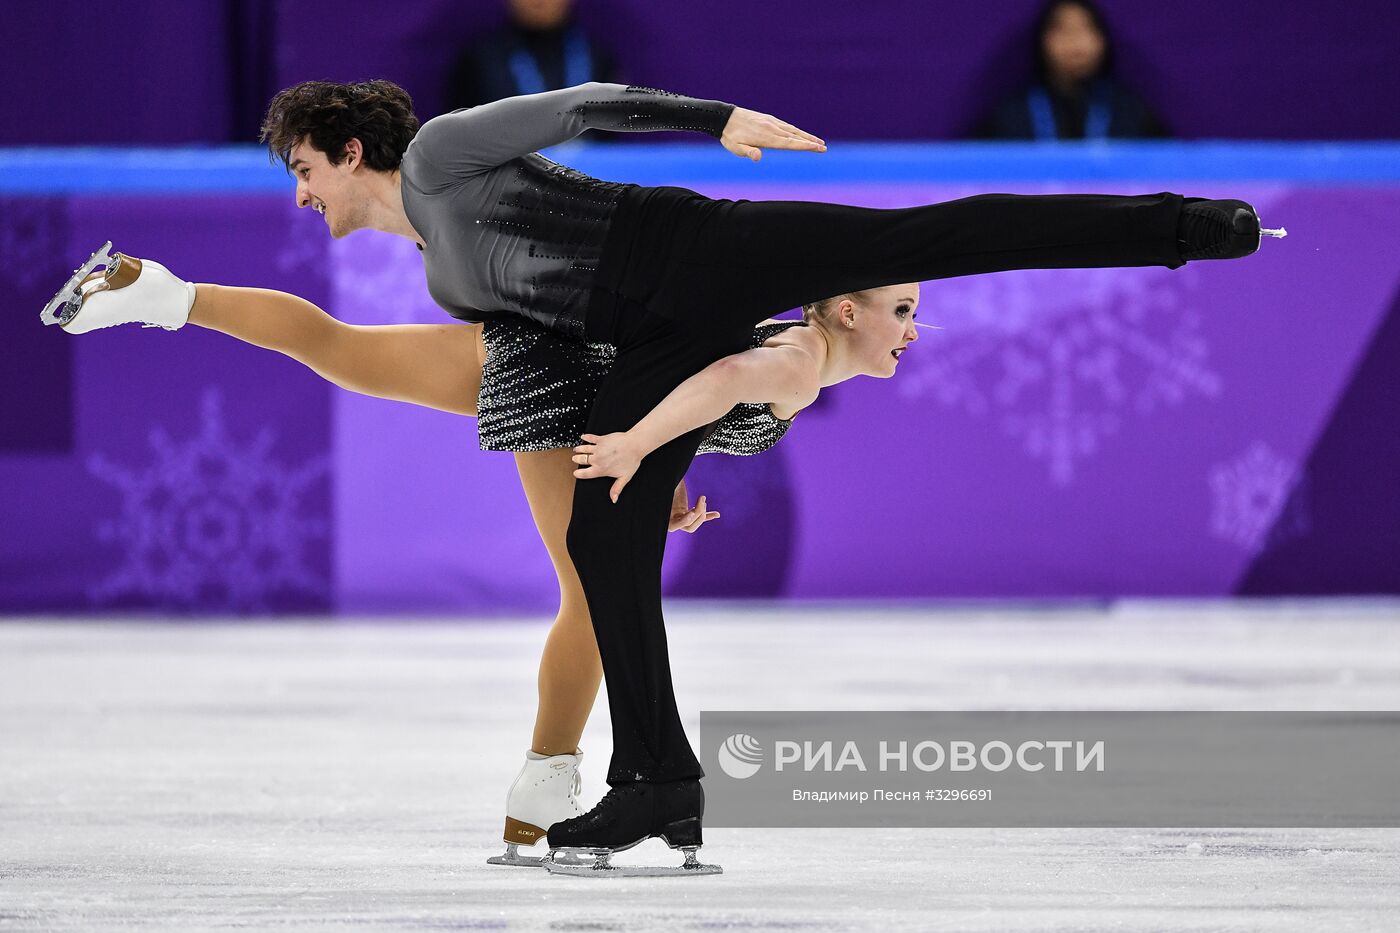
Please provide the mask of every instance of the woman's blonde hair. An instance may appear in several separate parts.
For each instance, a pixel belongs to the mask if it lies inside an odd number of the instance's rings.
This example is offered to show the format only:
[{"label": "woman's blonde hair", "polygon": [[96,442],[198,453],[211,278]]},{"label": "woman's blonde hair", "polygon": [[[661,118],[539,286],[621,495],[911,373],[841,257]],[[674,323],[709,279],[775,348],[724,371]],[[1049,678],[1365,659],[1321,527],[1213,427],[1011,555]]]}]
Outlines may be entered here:
[{"label": "woman's blonde hair", "polygon": [[858,305],[863,304],[867,297],[867,291],[863,290],[838,295],[807,304],[802,307],[804,321],[809,323],[815,320],[826,323],[833,309],[843,300],[848,299]]}]

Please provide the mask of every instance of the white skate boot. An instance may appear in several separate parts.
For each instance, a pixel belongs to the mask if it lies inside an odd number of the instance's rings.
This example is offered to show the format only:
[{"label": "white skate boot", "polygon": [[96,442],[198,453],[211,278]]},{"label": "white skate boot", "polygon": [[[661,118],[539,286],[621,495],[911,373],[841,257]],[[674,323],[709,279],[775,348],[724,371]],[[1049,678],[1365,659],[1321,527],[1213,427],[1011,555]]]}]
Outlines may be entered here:
[{"label": "white skate boot", "polygon": [[524,867],[541,867],[543,857],[518,855],[517,846],[532,846],[546,838],[548,828],[555,823],[580,815],[582,811],[577,799],[581,786],[578,769],[582,754],[545,756],[529,751],[522,769],[509,790],[504,835],[507,848],[505,855],[488,858],[488,864]]},{"label": "white skate boot", "polygon": [[[157,262],[137,259],[121,253],[112,253],[110,240],[79,267],[41,313],[43,324],[58,324],[69,333],[78,334],[126,323],[141,323],[145,326],[176,330],[186,323],[196,295],[194,284],[179,279]],[[99,265],[106,267],[100,274],[95,271]]]}]

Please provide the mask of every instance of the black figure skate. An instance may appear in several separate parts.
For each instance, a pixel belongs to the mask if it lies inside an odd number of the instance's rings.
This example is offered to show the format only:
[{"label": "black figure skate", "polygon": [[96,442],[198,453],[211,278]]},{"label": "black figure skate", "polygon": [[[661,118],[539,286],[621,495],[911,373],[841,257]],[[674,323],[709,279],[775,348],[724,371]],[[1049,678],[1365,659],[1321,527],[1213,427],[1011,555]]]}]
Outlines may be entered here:
[{"label": "black figure skate", "polygon": [[[545,860],[545,869],[554,874],[621,877],[705,875],[722,873],[720,866],[700,864],[696,854],[702,843],[701,823],[704,806],[703,790],[697,778],[663,783],[629,783],[612,788],[593,810],[581,816],[555,824],[547,833],[551,851]],[[652,837],[661,838],[670,848],[681,850],[685,856],[684,864],[676,867],[647,866],[641,867],[615,866],[609,861],[614,853],[629,849]],[[563,864],[565,856],[594,856],[593,863],[580,866]]]},{"label": "black figure skate", "polygon": [[[178,279],[159,263],[111,251],[112,243],[108,241],[79,266],[41,312],[41,320],[45,325],[57,324],[68,333],[77,334],[126,323],[141,323],[146,326],[176,331],[186,323],[196,296],[195,285]],[[96,271],[99,266],[105,267],[101,274]]]},{"label": "black figure skate", "polygon": [[1182,260],[1190,261],[1212,259],[1235,259],[1250,255],[1258,250],[1263,236],[1282,238],[1288,236],[1285,228],[1272,229],[1262,228],[1254,208],[1246,202],[1238,200],[1212,200],[1200,198],[1185,198],[1178,227],[1178,243]]}]

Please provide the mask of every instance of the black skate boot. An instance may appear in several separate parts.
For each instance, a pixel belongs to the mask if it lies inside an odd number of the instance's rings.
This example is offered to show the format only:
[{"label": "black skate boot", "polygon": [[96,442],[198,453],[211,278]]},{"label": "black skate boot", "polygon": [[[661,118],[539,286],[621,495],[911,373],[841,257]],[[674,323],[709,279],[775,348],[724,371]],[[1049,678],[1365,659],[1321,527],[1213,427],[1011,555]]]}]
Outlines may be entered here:
[{"label": "black skate boot", "polygon": [[1212,200],[1200,198],[1185,198],[1179,221],[1177,235],[1181,258],[1186,261],[1209,259],[1233,259],[1247,256],[1257,251],[1263,235],[1278,237],[1286,236],[1285,229],[1267,230],[1261,228],[1259,218],[1251,205],[1241,200]]},{"label": "black skate boot", "polygon": [[[634,782],[613,787],[593,809],[583,815],[554,824],[548,832],[550,851],[544,865],[551,873],[576,875],[651,876],[716,874],[722,872],[719,866],[701,864],[695,854],[702,844],[703,790],[697,778],[663,783]],[[651,837],[661,838],[671,849],[680,849],[685,855],[685,863],[678,867],[621,867],[610,864],[612,854],[632,848]],[[591,855],[596,861],[582,866],[563,864],[564,857]]]}]

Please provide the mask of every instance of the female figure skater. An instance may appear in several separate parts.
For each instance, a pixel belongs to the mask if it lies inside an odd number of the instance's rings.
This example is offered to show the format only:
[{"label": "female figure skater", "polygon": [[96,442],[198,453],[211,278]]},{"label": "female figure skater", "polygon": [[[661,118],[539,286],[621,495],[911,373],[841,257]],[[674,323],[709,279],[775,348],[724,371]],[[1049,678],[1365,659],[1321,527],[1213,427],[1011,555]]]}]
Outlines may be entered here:
[{"label": "female figure skater", "polygon": [[[816,203],[717,201],[679,188],[649,188],[597,181],[535,153],[589,129],[631,131],[688,129],[710,133],[734,154],[758,160],[764,147],[824,152],[822,140],[766,114],[648,89],[596,84],[499,101],[435,118],[419,129],[406,93],[386,81],[357,84],[305,83],[280,92],[270,104],[262,137],[296,176],[296,203],[321,213],[333,237],[366,227],[408,237],[422,250],[430,294],[451,315],[474,322],[524,316],[566,336],[614,344],[618,357],[594,399],[586,430],[596,437],[628,430],[686,379],[725,356],[747,349],[754,324],[783,309],[893,284],[1014,269],[1159,265],[1175,268],[1192,259],[1238,258],[1258,250],[1261,231],[1256,214],[1245,202],[1188,200],[1169,193],[1136,197],[987,195],[910,209],[876,210]],[[656,835],[686,852],[688,866],[701,842],[702,771],[686,739],[674,702],[659,595],[666,506],[704,434],[693,430],[652,451],[629,480],[629,494],[613,504],[604,478],[576,483],[567,544],[587,598],[609,693],[614,743],[609,792],[591,812],[550,829],[550,846],[608,854]]]},{"label": "female figure skater", "polygon": [[[920,295],[917,282],[830,298],[804,307],[803,325],[751,349],[719,360],[685,381],[630,430],[601,437],[587,433],[574,449],[575,477],[581,479],[616,477],[608,493],[615,504],[646,455],[684,434],[711,424],[740,405],[765,405],[786,422],[815,401],[821,389],[862,374],[883,377],[893,376],[903,351],[918,338],[914,320]],[[875,312],[859,317],[866,326],[857,332],[858,311]]]}]

